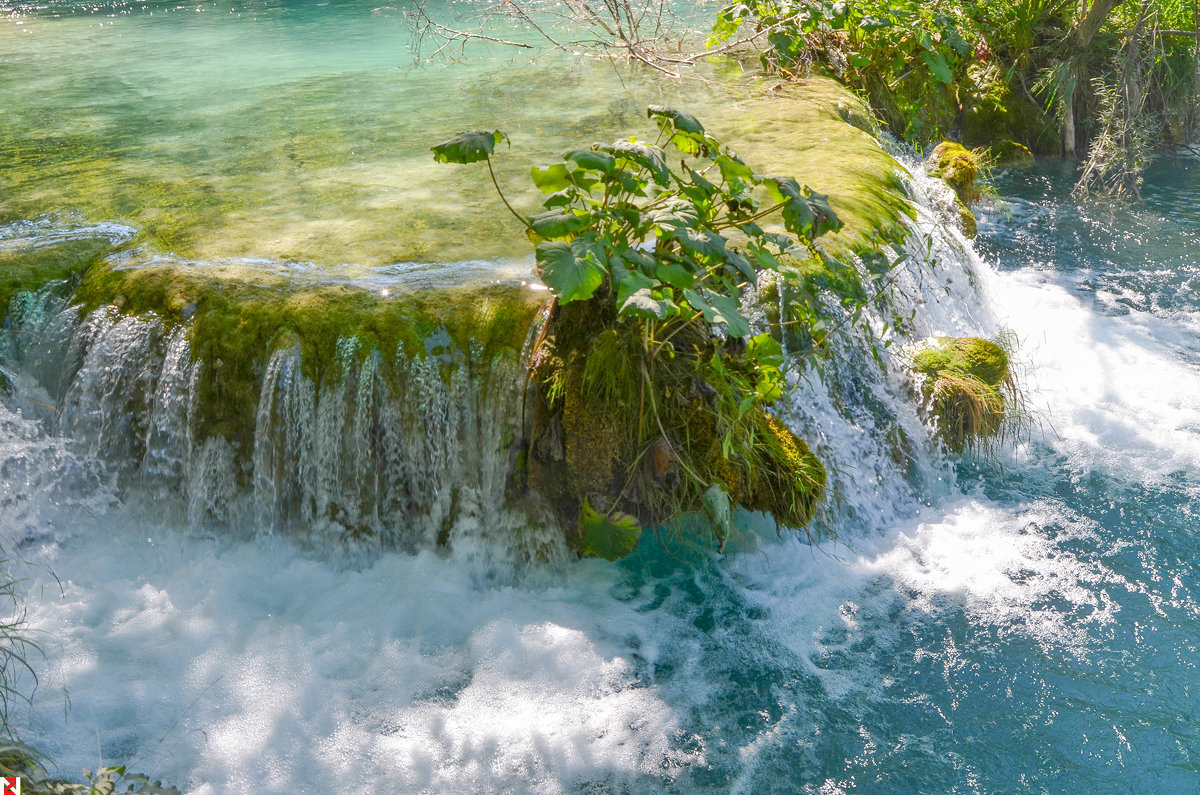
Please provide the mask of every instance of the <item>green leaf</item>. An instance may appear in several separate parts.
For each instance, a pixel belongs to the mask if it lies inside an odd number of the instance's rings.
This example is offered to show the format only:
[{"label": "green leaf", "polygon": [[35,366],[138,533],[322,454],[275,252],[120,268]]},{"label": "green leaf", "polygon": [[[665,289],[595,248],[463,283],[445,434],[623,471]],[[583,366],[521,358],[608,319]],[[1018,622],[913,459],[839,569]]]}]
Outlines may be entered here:
[{"label": "green leaf", "polygon": [[714,319],[709,322],[725,323],[730,337],[739,338],[747,336],[751,331],[749,323],[741,314],[739,308],[739,301],[735,297],[709,292],[705,296],[715,311]]},{"label": "green leaf", "polygon": [[678,110],[664,106],[656,105],[650,105],[647,109],[648,118],[660,117],[668,119],[674,128],[682,132],[697,134],[704,134],[704,127],[694,116]]},{"label": "green leaf", "polygon": [[653,288],[656,282],[641,271],[628,269],[618,262],[613,262],[610,267],[616,286],[618,307],[623,306],[631,295],[638,290]]},{"label": "green leaf", "polygon": [[539,244],[535,251],[536,262],[543,281],[558,298],[560,303],[565,304],[573,301],[590,299],[603,282],[606,271],[589,240],[577,239],[570,244],[562,241],[550,241]]},{"label": "green leaf", "polygon": [[543,193],[552,194],[572,186],[572,181],[570,177],[570,173],[565,165],[558,164],[545,167],[532,167],[531,174],[533,182]]},{"label": "green leaf", "polygon": [[937,80],[945,84],[950,84],[953,80],[953,75],[944,57],[939,52],[927,50],[922,50],[921,54],[926,64]]},{"label": "green leaf", "polygon": [[700,311],[707,322],[725,324],[730,337],[741,338],[751,333],[749,323],[740,313],[737,300],[733,297],[721,295],[709,290],[700,291],[689,289],[683,291],[685,299],[696,311]]},{"label": "green leaf", "polygon": [[574,163],[578,168],[598,171],[605,175],[611,173],[615,167],[615,158],[610,154],[592,149],[575,149],[563,153],[564,160]]},{"label": "green leaf", "polygon": [[748,259],[739,252],[728,248],[725,253],[727,262],[735,267],[748,282],[755,282],[757,279],[757,273],[755,269]]},{"label": "green leaf", "polygon": [[770,370],[760,374],[756,382],[756,395],[761,402],[768,405],[774,404],[782,398],[783,380],[778,370]]},{"label": "green leaf", "polygon": [[692,287],[696,279],[694,273],[683,264],[674,262],[657,263],[654,274],[659,280],[674,287],[681,289]]},{"label": "green leaf", "polygon": [[648,253],[639,249],[628,247],[619,250],[618,252],[622,259],[650,273],[657,265],[657,261]]},{"label": "green leaf", "polygon": [[807,195],[806,200],[813,217],[811,237],[815,239],[828,232],[836,232],[842,228],[842,222],[830,205],[827,196],[810,190],[806,186],[805,191]]},{"label": "green leaf", "polygon": [[715,161],[724,181],[728,182],[736,178],[756,182],[755,176],[751,168],[738,157],[731,152],[727,152],[717,156]]},{"label": "green leaf", "polygon": [[758,366],[778,369],[785,363],[781,345],[771,334],[764,333],[755,336],[748,341],[745,356],[747,361]]},{"label": "green leaf", "polygon": [[670,173],[662,150],[657,147],[634,141],[618,141],[610,145],[595,145],[600,151],[610,153],[616,157],[633,162],[649,171],[654,181],[663,186],[669,185]]},{"label": "green leaf", "polygon": [[631,553],[637,544],[642,532],[642,527],[635,517],[620,512],[614,513],[611,517],[597,513],[585,499],[580,513],[581,535],[580,552],[585,555],[600,557],[610,561],[615,561]]},{"label": "green leaf", "polygon": [[494,151],[494,147],[502,141],[509,141],[508,136],[499,130],[477,130],[460,134],[432,147],[436,162],[444,163],[467,164],[488,159]]},{"label": "green leaf", "polygon": [[590,216],[584,212],[567,208],[563,209],[554,208],[529,218],[530,224],[535,232],[546,240],[552,240],[565,238],[584,230],[590,223]]},{"label": "green leaf", "polygon": [[650,220],[661,227],[677,231],[688,228],[694,228],[698,226],[700,221],[697,209],[693,203],[680,199],[672,199],[662,207],[650,213]]},{"label": "green leaf", "polygon": [[659,320],[664,320],[678,312],[678,306],[670,299],[663,297],[661,293],[647,288],[641,288],[631,293],[627,299],[621,304],[618,314],[623,317],[636,316],[653,318]]},{"label": "green leaf", "polygon": [[725,260],[727,251],[725,239],[720,235],[707,229],[684,229],[676,232],[671,235],[686,253],[711,263]]}]

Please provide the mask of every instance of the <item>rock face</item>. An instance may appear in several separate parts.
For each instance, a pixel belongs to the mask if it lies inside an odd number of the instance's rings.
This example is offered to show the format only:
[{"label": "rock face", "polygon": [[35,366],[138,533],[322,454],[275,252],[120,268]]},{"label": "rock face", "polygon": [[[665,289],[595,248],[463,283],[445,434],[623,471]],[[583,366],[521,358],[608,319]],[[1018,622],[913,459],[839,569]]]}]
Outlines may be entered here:
[{"label": "rock face", "polygon": [[911,354],[912,369],[924,377],[920,387],[925,404],[936,425],[938,437],[954,452],[987,453],[1002,438],[1006,425],[1015,419],[1013,415],[1019,396],[1011,373],[1009,355],[1001,345],[977,337],[947,338],[931,340]]}]

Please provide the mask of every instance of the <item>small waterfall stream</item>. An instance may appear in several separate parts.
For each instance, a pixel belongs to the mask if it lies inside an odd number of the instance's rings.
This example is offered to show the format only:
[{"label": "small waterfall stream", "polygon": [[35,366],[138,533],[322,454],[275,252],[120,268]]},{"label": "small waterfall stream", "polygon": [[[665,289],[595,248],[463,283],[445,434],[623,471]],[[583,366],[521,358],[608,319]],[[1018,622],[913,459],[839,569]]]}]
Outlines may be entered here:
[{"label": "small waterfall stream", "polygon": [[[1186,694],[1196,665],[1190,631],[1200,613],[1200,571],[1190,561],[1196,525],[1196,362],[1186,340],[1196,305],[1177,316],[1096,312],[1050,272],[1009,252],[986,264],[955,228],[946,190],[915,168],[909,187],[918,208],[891,297],[900,329],[877,327],[876,354],[861,329],[839,331],[825,366],[797,372],[779,414],[830,466],[830,497],[820,519],[839,539],[812,545],[750,515],[726,554],[688,557],[648,536],[633,556],[616,564],[565,557],[550,522],[505,491],[521,414],[522,363],[440,344],[424,357],[368,349],[352,337],[336,341],[337,379],[314,382],[297,345],[282,337],[265,356],[248,450],[216,437],[198,440],[198,378],[185,328],[102,309],[83,316],[54,290],[21,296],[0,339],[0,470],[4,474],[0,531],[23,561],[29,618],[47,650],[38,690],[21,720],[23,734],[70,770],[111,759],[198,793],[303,791],[317,780],[360,791],[673,791],[1045,790],[1066,779],[1103,790],[1114,773],[1185,786],[1200,740]],[[1053,424],[1005,455],[1004,469],[948,456],[931,440],[902,359],[907,338],[1015,333],[1031,390]],[[984,216],[982,248],[995,252],[1028,221],[1018,212]]]}]

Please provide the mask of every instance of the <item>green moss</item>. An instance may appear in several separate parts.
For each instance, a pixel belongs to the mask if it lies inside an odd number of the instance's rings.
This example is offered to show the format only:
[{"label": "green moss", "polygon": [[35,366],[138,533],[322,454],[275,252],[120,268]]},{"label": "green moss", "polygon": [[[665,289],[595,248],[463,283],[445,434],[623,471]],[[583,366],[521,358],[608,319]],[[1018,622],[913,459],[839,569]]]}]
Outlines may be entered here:
[{"label": "green moss", "polygon": [[540,388],[535,404],[529,452],[529,486],[549,502],[568,532],[568,545],[583,552],[589,547],[581,516],[588,505],[605,516],[632,515],[645,527],[668,526],[672,533],[691,535],[718,530],[696,519],[706,510],[705,495],[718,485],[735,505],[772,514],[784,527],[804,529],[824,495],[825,471],[818,458],[787,427],[758,408],[747,410],[739,404],[753,389],[755,375],[750,366],[723,353],[720,341],[705,337],[697,330],[681,331],[673,340],[674,355],[647,357],[642,346],[642,329],[635,323],[616,324],[595,302],[576,302],[561,308],[545,343],[533,357],[534,377]]},{"label": "green moss", "polygon": [[974,239],[977,235],[978,231],[977,220],[974,214],[971,210],[961,199],[956,196],[955,203],[961,225],[965,236],[970,239]]},{"label": "green moss", "polygon": [[744,472],[744,485],[736,499],[738,503],[749,509],[769,513],[787,528],[802,528],[807,526],[824,495],[826,484],[826,472],[821,462],[810,450],[807,444],[777,419],[765,413],[758,417],[758,437],[761,448],[762,464]]},{"label": "green moss", "polygon": [[935,147],[927,160],[930,175],[943,179],[955,192],[961,201],[969,205],[979,200],[982,194],[976,182],[980,174],[982,166],[979,153],[967,149],[959,143],[944,140]]},{"label": "green moss", "polygon": [[821,250],[836,260],[846,260],[848,255],[878,249],[881,243],[899,243],[906,233],[903,220],[912,217],[912,208],[900,177],[905,169],[880,146],[868,106],[832,79],[815,76],[781,86],[759,85],[749,99],[734,100],[733,111],[726,118],[713,120],[709,125],[762,173],[788,175],[828,196],[831,205],[845,225],[838,233],[823,236],[817,243]]},{"label": "green moss", "polygon": [[174,265],[127,268],[96,267],[85,276],[74,298],[87,310],[112,304],[128,315],[156,314],[169,325],[191,321],[189,336],[193,359],[203,363],[198,384],[198,441],[217,435],[227,438],[244,456],[249,454],[262,378],[272,351],[298,345],[304,374],[320,385],[342,378],[339,339],[357,338],[360,357],[379,350],[387,363],[396,351],[411,357],[429,357],[486,371],[496,357],[517,357],[544,294],[509,284],[420,289],[385,295],[380,291],[346,284],[312,284],[235,267]]},{"label": "green moss", "polygon": [[88,237],[29,247],[0,248],[0,321],[7,315],[10,301],[17,292],[34,291],[50,281],[75,280],[90,266],[111,252],[115,246],[103,237]]},{"label": "green moss", "polygon": [[913,370],[925,376],[921,389],[923,397],[937,421],[938,435],[952,451],[987,452],[1003,433],[1007,424],[1019,419],[1020,398],[1011,370],[1009,354],[1002,345],[979,338],[939,338],[930,345],[914,352],[911,357]]}]

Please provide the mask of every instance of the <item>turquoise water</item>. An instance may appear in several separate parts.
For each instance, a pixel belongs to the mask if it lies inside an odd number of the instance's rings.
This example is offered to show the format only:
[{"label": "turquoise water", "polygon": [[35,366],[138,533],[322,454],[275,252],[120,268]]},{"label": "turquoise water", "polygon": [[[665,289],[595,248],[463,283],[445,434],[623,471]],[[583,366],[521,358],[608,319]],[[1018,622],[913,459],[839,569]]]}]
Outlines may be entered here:
[{"label": "turquoise water", "polygon": [[410,260],[425,262],[523,255],[528,245],[493,195],[485,171],[434,165],[429,146],[467,129],[500,126],[514,140],[514,157],[496,159],[501,180],[520,207],[534,206],[528,183],[528,163],[554,159],[562,149],[644,129],[644,105],[672,98],[703,114],[714,106],[709,90],[641,76],[586,59],[517,55],[503,49],[469,48],[462,62],[435,61],[417,69],[402,8],[355,0],[334,3],[208,1],[183,5],[166,2],[0,4],[0,89],[7,101],[0,125],[0,222],[34,218],[45,213],[77,213],[89,221],[121,221],[142,230],[143,239],[162,251],[203,258],[262,257],[329,264],[378,265]]},{"label": "turquoise water", "polygon": [[[495,564],[486,545],[496,506],[478,506],[478,540],[448,553],[387,554],[352,565],[316,558],[248,527],[224,537],[163,520],[163,505],[116,487],[115,465],[36,411],[65,363],[14,356],[29,336],[18,328],[0,344],[0,532],[23,559],[29,621],[47,651],[31,706],[13,713],[20,731],[67,772],[117,761],[196,793],[495,791],[578,792],[1191,792],[1200,787],[1200,715],[1196,702],[1200,511],[1200,300],[1195,292],[1197,162],[1164,160],[1149,173],[1141,206],[1072,203],[1068,169],[1053,163],[996,175],[1001,201],[982,211],[977,257],[938,216],[938,189],[916,178],[922,212],[911,246],[936,251],[938,267],[904,287],[920,313],[918,334],[1016,334],[1039,430],[993,465],[946,459],[923,432],[895,360],[882,372],[848,339],[823,377],[799,376],[783,414],[834,468],[836,541],[812,547],[741,516],[743,534],[727,556],[664,547],[651,538],[619,565],[589,559],[514,571]],[[497,92],[489,61],[408,73],[402,27],[392,11],[363,4],[139,4],[0,9],[0,84],[12,107],[0,119],[0,241],[57,235],[65,224],[187,256],[372,264],[515,254],[486,190],[468,223],[454,209],[473,186],[456,171],[428,171],[429,130],[446,120],[440,138],[521,103],[520,127],[568,139],[640,121],[645,91],[562,81],[560,67],[538,64]],[[134,323],[79,322],[47,302],[39,336],[89,340],[75,403],[103,418],[105,377],[126,367],[138,379],[150,332]],[[894,462],[883,436],[898,426],[916,440],[911,468]],[[568,120],[538,99],[548,85],[572,92]]]}]

